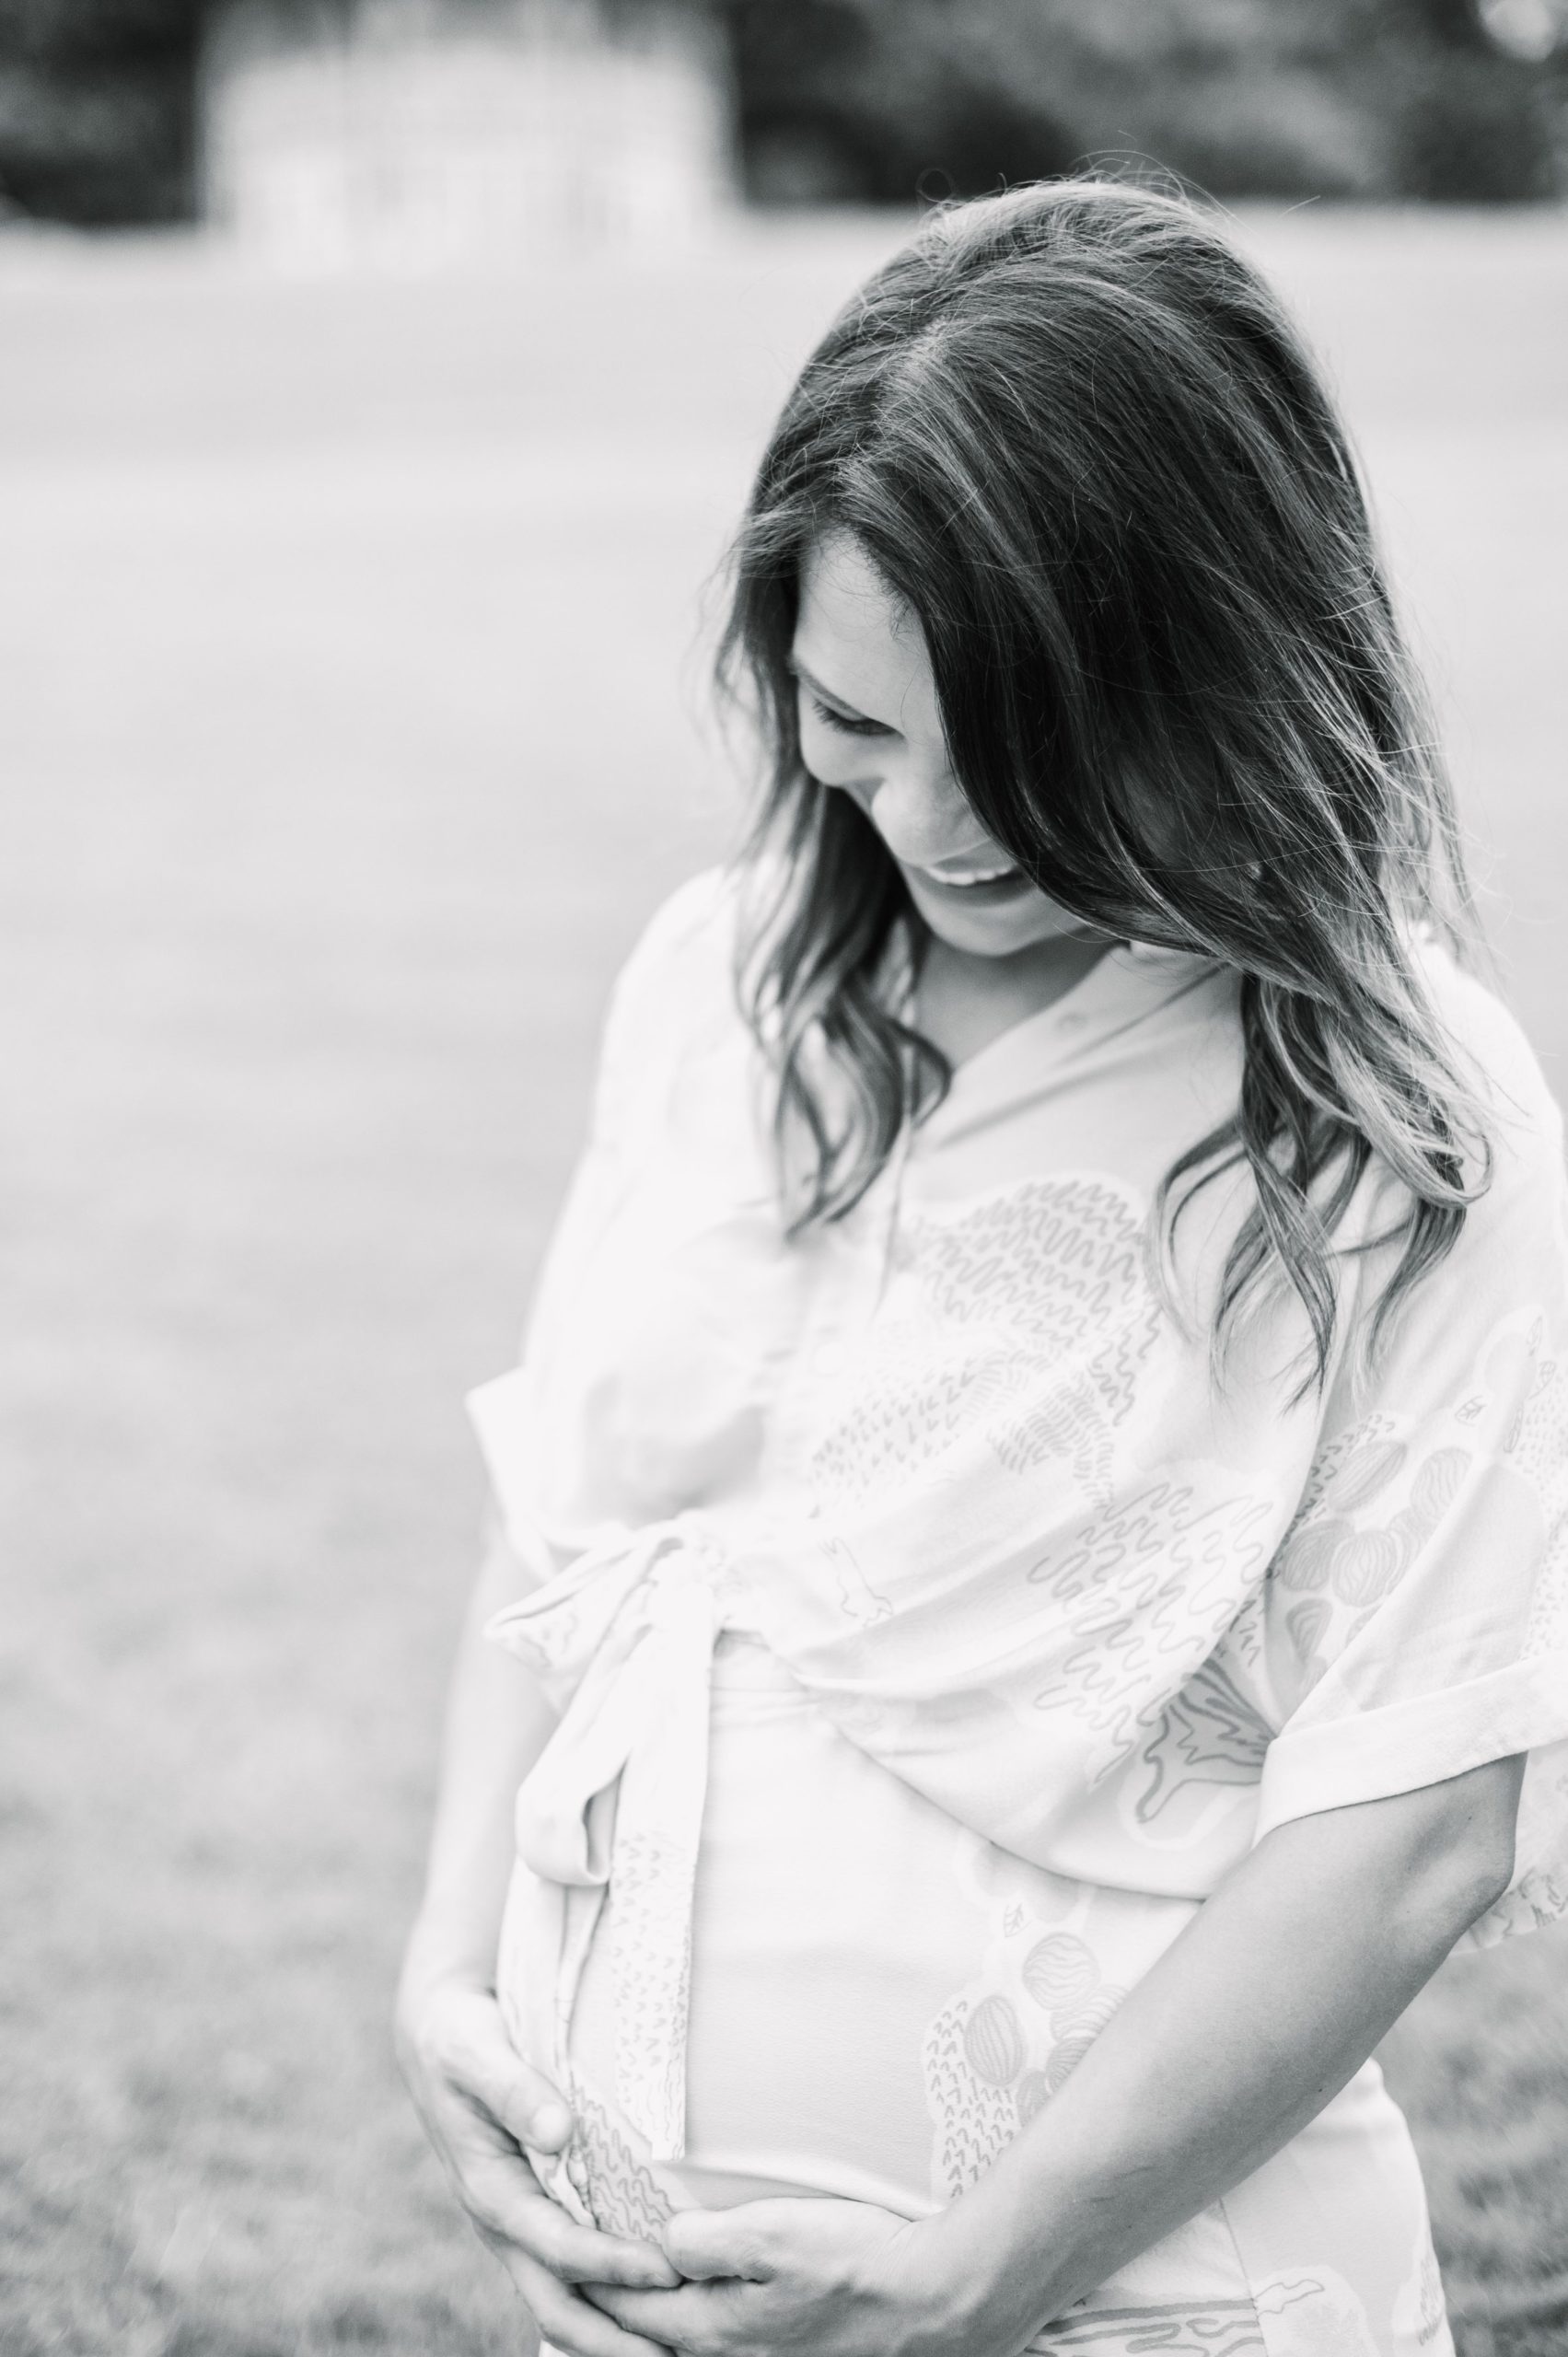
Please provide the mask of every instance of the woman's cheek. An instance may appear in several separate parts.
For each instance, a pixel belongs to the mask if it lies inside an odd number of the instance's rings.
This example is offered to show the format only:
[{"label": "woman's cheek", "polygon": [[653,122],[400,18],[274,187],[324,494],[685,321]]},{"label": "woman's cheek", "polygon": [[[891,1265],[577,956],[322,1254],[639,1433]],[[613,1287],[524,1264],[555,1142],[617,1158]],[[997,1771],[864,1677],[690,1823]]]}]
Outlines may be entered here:
[{"label": "woman's cheek", "polygon": [[799,738],[803,762],[809,774],[823,784],[843,787],[855,782],[865,763],[857,758],[859,749],[838,736],[815,718],[802,714],[799,726]]}]

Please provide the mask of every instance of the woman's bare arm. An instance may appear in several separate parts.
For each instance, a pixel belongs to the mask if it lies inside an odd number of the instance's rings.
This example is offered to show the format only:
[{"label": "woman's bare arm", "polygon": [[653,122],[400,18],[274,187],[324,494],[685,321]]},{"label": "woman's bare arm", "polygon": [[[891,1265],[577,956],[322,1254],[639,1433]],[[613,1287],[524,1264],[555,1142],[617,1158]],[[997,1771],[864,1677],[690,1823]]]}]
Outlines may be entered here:
[{"label": "woman's bare arm", "polygon": [[1032,2329],[1249,2174],[1310,2120],[1359,2068],[1471,1922],[1502,1894],[1510,1880],[1522,1761],[1505,1760],[1406,1794],[1308,1817],[1274,1829],[1223,1886],[1127,2002],[1040,2119],[1038,2135],[1022,2138],[975,2191],[965,2227],[998,2281],[1013,2267],[1023,2276],[1006,2306]]},{"label": "woman's bare arm", "polygon": [[493,1983],[502,1912],[514,1854],[513,1809],[517,1789],[542,1750],[556,1722],[535,1680],[520,1662],[484,1640],[482,1631],[494,1614],[514,1600],[526,1582],[516,1557],[499,1532],[492,1532],[461,1631],[447,1705],[436,1808],[424,1898],[409,1945],[404,1972],[405,1989],[459,1972],[486,1989]]},{"label": "woman's bare arm", "polygon": [[478,2232],[505,2267],[540,2326],[558,2348],[579,2357],[663,2357],[582,2298],[573,2286],[584,2282],[668,2286],[678,2279],[658,2250],[583,2228],[543,2192],[522,2148],[558,2153],[572,2134],[573,2119],[558,2090],[517,2054],[506,2035],[494,1989],[498,1933],[514,1853],[513,1810],[517,1789],[551,1736],[554,1716],[527,1668],[482,1639],[485,1622],[517,1594],[523,1577],[511,1551],[498,1536],[488,1548],[459,1642],[447,1715],[439,1793],[425,1893],[408,1946],[398,2000],[396,2032],[400,2061],[430,2138]]}]

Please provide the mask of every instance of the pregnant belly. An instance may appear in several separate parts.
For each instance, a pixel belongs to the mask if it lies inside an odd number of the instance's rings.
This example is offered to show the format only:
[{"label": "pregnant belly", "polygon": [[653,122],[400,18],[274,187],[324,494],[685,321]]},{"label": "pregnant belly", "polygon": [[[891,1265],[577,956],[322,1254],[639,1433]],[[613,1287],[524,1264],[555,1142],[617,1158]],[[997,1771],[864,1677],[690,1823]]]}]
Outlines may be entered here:
[{"label": "pregnant belly", "polygon": [[[688,2159],[656,2167],[616,2101],[618,2035],[639,2017],[634,1957],[618,1939],[613,1895],[596,1933],[574,2017],[571,2058],[580,2134],[573,2171],[591,2213],[610,2232],[653,2237],[674,2208],[723,2207],[776,2193],[840,2196],[919,2217],[963,2192],[1063,2082],[1120,2002],[1191,1915],[1191,1902],[1118,1891],[1044,1874],[970,1834],[839,1736],[762,1649],[726,1639],[716,1665],[709,1794],[697,1880],[687,2084]],[[1314,2123],[1243,2185],[1144,2253],[1029,2345],[1054,2357],[1451,2357],[1417,2166],[1403,2123],[1370,2063]]]},{"label": "pregnant belly", "polygon": [[1120,1998],[1189,1918],[1191,1904],[1101,1889],[1044,1873],[980,1840],[869,1759],[828,1723],[761,1646],[726,1638],[715,1666],[709,1789],[696,1887],[688,2061],[686,2161],[655,2168],[616,2102],[617,2033],[632,2014],[637,1959],[618,1933],[613,1890],[587,1962],[573,2022],[572,2052],[590,2204],[607,2228],[634,2234],[675,2206],[723,2206],[776,2192],[837,2195],[923,2215],[971,2184],[1072,2068]]}]

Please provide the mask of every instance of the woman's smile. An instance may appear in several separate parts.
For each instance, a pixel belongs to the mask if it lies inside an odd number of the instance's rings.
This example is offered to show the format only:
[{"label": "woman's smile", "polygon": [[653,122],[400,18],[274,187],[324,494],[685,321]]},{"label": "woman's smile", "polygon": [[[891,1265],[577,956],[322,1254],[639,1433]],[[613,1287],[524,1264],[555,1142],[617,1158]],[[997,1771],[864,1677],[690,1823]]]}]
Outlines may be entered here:
[{"label": "woman's smile", "polygon": [[1019,867],[1009,863],[967,873],[941,871],[930,867],[917,871],[926,887],[959,893],[974,905],[990,905],[1019,892],[1034,889]]},{"label": "woman's smile", "polygon": [[1005,849],[978,830],[976,814],[954,774],[928,650],[919,622],[885,582],[864,548],[846,534],[830,534],[813,550],[804,569],[794,651],[802,760],[819,784],[848,793],[862,808],[899,865],[915,908],[933,936],[960,957],[993,961],[1042,949],[1050,958],[1066,936],[1088,936],[1079,919],[1035,885]]}]

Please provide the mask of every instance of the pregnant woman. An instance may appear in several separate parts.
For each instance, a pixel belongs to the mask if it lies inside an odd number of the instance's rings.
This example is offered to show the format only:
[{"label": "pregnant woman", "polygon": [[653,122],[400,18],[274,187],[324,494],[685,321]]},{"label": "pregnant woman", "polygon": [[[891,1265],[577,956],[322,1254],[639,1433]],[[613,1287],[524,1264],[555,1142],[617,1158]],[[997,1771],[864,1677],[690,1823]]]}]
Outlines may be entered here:
[{"label": "pregnant woman", "polygon": [[473,1397],[496,1519],[458,1671],[430,1883],[405,1971],[399,2034],[413,2091],[459,2192],[552,2348],[577,2357],[1015,2357],[1026,2349],[1121,2357],[1429,2357],[1451,2348],[1414,2154],[1370,2053],[1451,1946],[1531,1927],[1568,1906],[1568,1320],[1560,1120],[1516,1026],[1462,962],[1463,889],[1448,803],[1342,431],[1277,302],[1203,214],[1128,187],[1069,180],[941,213],[858,294],[807,366],[764,457],[739,538],[726,659],[770,749],[770,784],[748,853],[657,914],[614,993],[588,1145],[544,1274],[522,1366]]}]

